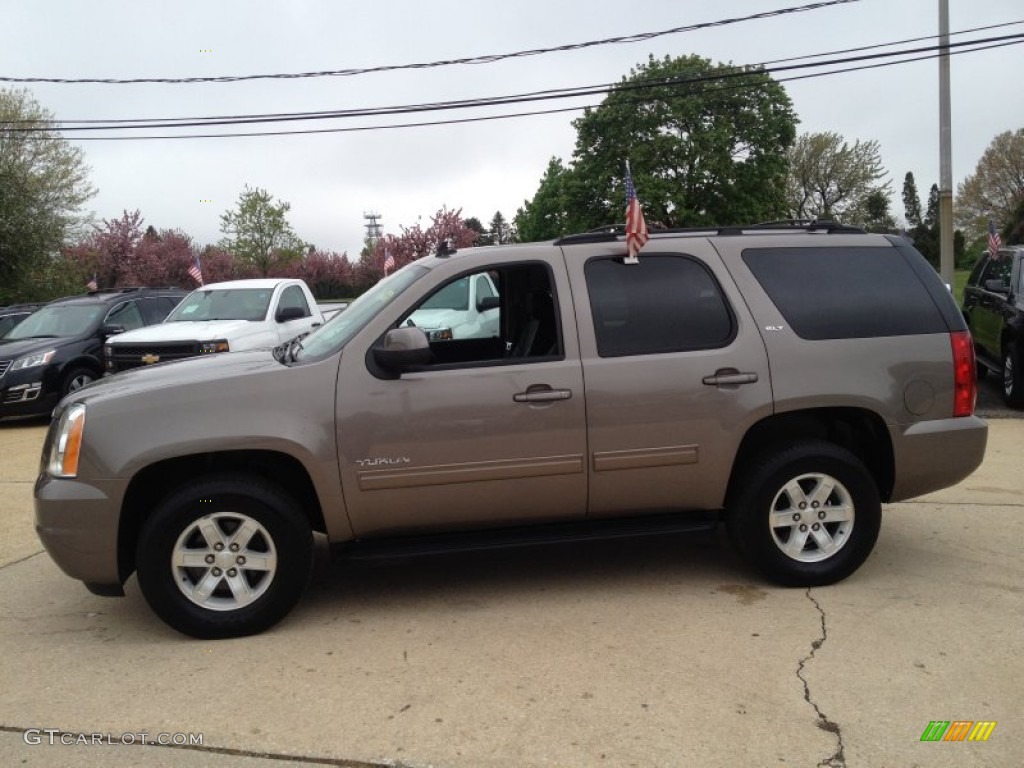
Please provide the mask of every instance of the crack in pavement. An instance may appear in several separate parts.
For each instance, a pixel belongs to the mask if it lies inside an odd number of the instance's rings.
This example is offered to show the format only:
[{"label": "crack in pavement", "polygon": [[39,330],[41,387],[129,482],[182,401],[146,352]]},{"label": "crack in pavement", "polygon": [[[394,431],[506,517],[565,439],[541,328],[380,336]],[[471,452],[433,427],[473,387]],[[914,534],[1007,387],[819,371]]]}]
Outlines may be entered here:
[{"label": "crack in pavement", "polygon": [[45,550],[40,550],[23,557],[6,563],[0,564],[0,570],[22,563],[39,555],[44,553]]},{"label": "crack in pavement", "polygon": [[813,659],[817,651],[826,641],[828,637],[825,612],[817,601],[811,594],[811,588],[807,588],[805,594],[815,607],[820,617],[821,637],[812,641],[810,653],[799,661],[796,673],[803,685],[805,701],[813,707],[818,720],[816,724],[819,728],[836,736],[837,742],[836,751],[826,759],[818,763],[818,768],[846,768],[845,747],[841,730],[839,724],[827,717],[822,711],[816,702],[812,699],[808,682],[803,673],[807,663]]},{"label": "crack in pavement", "polygon": [[[416,765],[388,759],[370,762],[359,760],[298,755],[201,745],[175,744],[163,744],[153,740],[144,742],[135,739],[125,742],[118,742],[118,736],[114,734],[112,743],[119,746],[164,749],[173,749],[220,755],[314,765],[330,766],[334,768],[416,768]],[[36,735],[46,734],[50,738],[55,737],[59,740],[64,736],[70,737],[72,743],[89,744],[92,737],[100,734],[90,734],[54,729],[37,729],[6,725],[0,725],[0,732],[15,733],[23,736],[30,731],[37,731]]]}]

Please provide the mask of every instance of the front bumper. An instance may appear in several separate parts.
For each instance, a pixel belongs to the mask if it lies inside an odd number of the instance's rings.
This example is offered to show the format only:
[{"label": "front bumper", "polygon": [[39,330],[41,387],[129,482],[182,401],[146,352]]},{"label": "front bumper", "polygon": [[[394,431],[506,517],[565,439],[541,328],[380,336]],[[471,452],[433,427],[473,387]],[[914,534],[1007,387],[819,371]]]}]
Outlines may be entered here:
[{"label": "front bumper", "polygon": [[117,481],[95,481],[91,483],[68,479],[55,479],[42,472],[36,482],[34,491],[35,523],[36,532],[52,559],[68,576],[83,581],[96,593],[120,594],[122,581],[118,565],[118,538],[119,512],[123,495],[123,485]]},{"label": "front bumper", "polygon": [[0,378],[0,417],[40,415],[50,413],[60,399],[59,392],[50,387],[43,370],[27,369],[22,371],[8,372]]}]

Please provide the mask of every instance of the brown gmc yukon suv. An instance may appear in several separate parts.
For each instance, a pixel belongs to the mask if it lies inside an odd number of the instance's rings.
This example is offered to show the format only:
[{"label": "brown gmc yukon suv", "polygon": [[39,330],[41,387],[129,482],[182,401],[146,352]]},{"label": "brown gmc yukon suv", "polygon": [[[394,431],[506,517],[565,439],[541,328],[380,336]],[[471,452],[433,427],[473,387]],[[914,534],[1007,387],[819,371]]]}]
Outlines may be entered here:
[{"label": "brown gmc yukon suv", "polygon": [[[882,505],[950,486],[970,474],[983,460],[988,427],[974,415],[975,359],[964,319],[937,275],[906,240],[827,225],[784,224],[714,230],[653,232],[637,263],[628,263],[622,234],[612,230],[565,237],[560,241],[439,253],[412,263],[377,284],[324,326],[286,347],[175,362],[122,373],[72,393],[56,409],[35,488],[37,532],[59,567],[98,594],[119,594],[133,571],[151,608],[175,629],[199,637],[228,637],[261,631],[278,621],[297,603],[311,572],[314,531],[351,553],[435,549],[572,536],[614,536],[684,529],[723,520],[740,552],[767,578],[786,585],[823,585],[843,579],[865,562],[879,534]],[[467,338],[430,338],[416,323],[417,311],[443,292],[444,304],[492,316]]]}]

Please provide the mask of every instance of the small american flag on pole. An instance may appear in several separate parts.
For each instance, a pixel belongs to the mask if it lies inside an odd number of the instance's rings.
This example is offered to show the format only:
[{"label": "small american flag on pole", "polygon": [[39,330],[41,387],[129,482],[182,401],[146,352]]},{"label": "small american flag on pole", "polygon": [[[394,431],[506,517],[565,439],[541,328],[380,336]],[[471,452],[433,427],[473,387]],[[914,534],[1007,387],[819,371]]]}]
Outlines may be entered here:
[{"label": "small american flag on pole", "polygon": [[88,291],[98,291],[98,284],[95,272],[91,279],[86,283],[86,287]]},{"label": "small american flag on pole", "polygon": [[387,250],[385,250],[384,271],[385,278],[389,273],[389,272],[395,268],[395,261],[393,255]]},{"label": "small american flag on pole", "polygon": [[200,260],[197,253],[188,269],[188,274],[201,286],[204,284]]},{"label": "small american flag on pole", "polygon": [[627,256],[624,263],[638,264],[637,253],[649,239],[646,222],[638,199],[632,178],[629,163],[627,159],[625,173],[626,195],[626,230]]},{"label": "small american flag on pole", "polygon": [[999,233],[996,228],[994,221],[990,219],[988,223],[988,250],[991,258],[997,258],[998,251],[1001,246],[1001,238]]}]

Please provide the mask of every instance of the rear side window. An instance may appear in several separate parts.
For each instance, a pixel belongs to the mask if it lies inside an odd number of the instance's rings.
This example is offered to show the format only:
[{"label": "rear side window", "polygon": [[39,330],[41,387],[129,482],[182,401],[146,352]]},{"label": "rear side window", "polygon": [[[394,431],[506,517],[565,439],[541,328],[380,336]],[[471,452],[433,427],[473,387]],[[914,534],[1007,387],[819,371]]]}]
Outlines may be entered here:
[{"label": "rear side window", "polygon": [[621,258],[593,259],[586,264],[585,271],[594,323],[598,352],[601,357],[611,357],[679,352],[723,347],[730,343],[736,333],[734,319],[718,284],[704,265],[692,258],[679,255],[645,255],[635,264],[623,264]]},{"label": "rear side window", "polygon": [[901,254],[895,248],[859,247],[812,248],[746,249],[742,255],[743,260],[796,334],[804,339],[815,340],[897,336],[948,332],[949,328],[924,285]]}]

